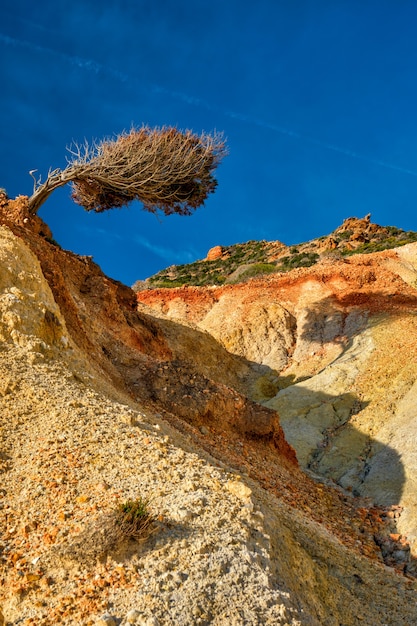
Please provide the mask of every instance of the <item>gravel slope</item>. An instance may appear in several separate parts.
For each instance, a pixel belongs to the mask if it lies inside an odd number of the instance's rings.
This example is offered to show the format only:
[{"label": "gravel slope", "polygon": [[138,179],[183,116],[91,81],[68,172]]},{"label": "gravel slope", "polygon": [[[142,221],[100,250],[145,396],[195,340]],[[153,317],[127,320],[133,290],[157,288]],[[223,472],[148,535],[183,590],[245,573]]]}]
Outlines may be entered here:
[{"label": "gravel slope", "polygon": [[[2,378],[10,381],[2,400],[3,466],[1,522],[3,558],[3,585],[9,590],[2,609],[7,623],[20,623],[21,618],[33,618],[35,624],[69,623],[89,623],[106,610],[118,619],[126,618],[130,610],[137,610],[139,623],[185,624],[298,624],[297,611],[292,607],[288,594],[274,587],[270,580],[270,541],[263,525],[263,516],[252,502],[250,489],[236,476],[175,445],[153,418],[97,394],[58,363],[29,363],[34,353],[12,346],[3,346],[0,365]],[[150,508],[156,519],[152,536],[143,544],[107,545],[106,536],[101,535],[105,517],[120,502],[140,496],[151,499]]]},{"label": "gravel slope", "polygon": [[[204,450],[186,428],[179,432],[156,412],[128,398],[104,376],[100,377],[89,361],[89,355],[76,348],[35,255],[20,238],[1,227],[0,268],[0,472],[0,625],[101,624],[202,624],[247,626],[268,624],[350,626],[360,623],[399,626],[417,621],[416,582],[387,567],[376,557],[370,513],[363,508],[363,525],[353,530],[360,519],[348,497],[339,497],[324,484],[315,485],[294,467],[294,480],[279,467],[280,459],[255,445],[208,432],[218,449],[223,445],[223,464]],[[153,532],[145,542],[111,542],[107,518],[120,502],[141,496],[150,499],[150,510],[154,519]],[[237,448],[249,473],[236,472]],[[264,490],[259,483],[275,485]]]}]

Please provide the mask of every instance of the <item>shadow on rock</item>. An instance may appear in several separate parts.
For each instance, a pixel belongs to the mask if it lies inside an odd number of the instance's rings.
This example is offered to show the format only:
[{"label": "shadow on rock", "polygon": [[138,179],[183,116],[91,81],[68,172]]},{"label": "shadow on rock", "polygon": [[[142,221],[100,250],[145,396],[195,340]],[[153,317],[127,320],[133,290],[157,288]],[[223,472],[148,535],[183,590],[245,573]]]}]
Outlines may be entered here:
[{"label": "shadow on rock", "polygon": [[[358,387],[356,380],[366,370],[375,348],[371,329],[378,321],[368,319],[368,312],[365,308],[344,309],[332,298],[327,298],[306,310],[298,332],[297,345],[294,351],[291,373],[284,375],[281,388],[275,396],[263,403],[277,411],[287,440],[295,450],[301,467],[319,480],[331,481],[357,498],[363,498],[367,505],[373,504],[381,508],[381,517],[386,525],[384,533],[376,532],[375,541],[380,546],[385,562],[415,576],[417,572],[415,560],[410,556],[410,547],[397,528],[402,509],[401,503],[407,479],[403,458],[399,450],[371,435],[365,418],[361,418],[361,412],[372,408],[373,400],[372,393],[366,401],[348,390]],[[337,354],[327,352],[328,358],[316,372],[314,357],[320,350],[326,354],[326,345],[338,346]],[[297,361],[301,363],[300,369],[304,374],[301,379],[297,377]],[[410,527],[411,537],[417,529]],[[378,434],[378,415],[375,427]],[[304,375],[310,369],[311,376]]]}]

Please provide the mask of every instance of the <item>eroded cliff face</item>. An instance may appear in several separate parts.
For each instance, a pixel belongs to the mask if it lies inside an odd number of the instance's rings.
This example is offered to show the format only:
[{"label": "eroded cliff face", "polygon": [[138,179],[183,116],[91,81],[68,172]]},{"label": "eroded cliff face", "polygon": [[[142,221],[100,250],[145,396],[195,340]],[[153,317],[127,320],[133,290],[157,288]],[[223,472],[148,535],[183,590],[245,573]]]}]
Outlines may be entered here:
[{"label": "eroded cliff face", "polygon": [[137,294],[140,305],[183,323],[192,323],[209,332],[231,352],[265,367],[264,373],[248,391],[252,397],[277,410],[287,439],[296,451],[301,467],[333,480],[354,494],[371,498],[374,503],[404,507],[398,526],[417,551],[417,463],[415,452],[417,425],[417,319],[415,314],[417,302],[417,244],[410,244],[398,249],[341,260],[326,260],[314,267],[271,278],[220,288],[190,288],[141,291]]},{"label": "eroded cliff face", "polygon": [[[300,274],[294,275],[295,292],[283,303],[272,304],[273,284],[260,284],[250,297],[256,308],[250,315],[243,300],[234,302],[237,344],[232,343],[233,325],[227,319],[229,350],[212,334],[197,326],[221,299],[214,290],[190,291],[194,300],[177,299],[178,306],[189,312],[181,322],[136,304],[136,296],[128,288],[105,277],[95,264],[49,243],[47,228],[25,214],[26,198],[3,205],[0,232],[0,321],[1,485],[0,494],[1,560],[0,624],[35,623],[40,625],[112,623],[99,615],[107,611],[116,623],[135,619],[137,624],[276,624],[309,625],[402,624],[415,622],[415,563],[398,526],[406,514],[390,501],[379,508],[334,486],[325,467],[313,468],[324,476],[320,481],[301,471],[282,432],[297,418],[317,444],[303,456],[323,465],[319,420],[347,422],[365,411],[369,382],[379,369],[363,369],[362,361],[376,353],[375,345],[385,345],[384,325],[370,324],[376,309],[335,299],[331,325],[323,319],[313,333],[300,333],[301,300],[295,293],[320,293],[314,276],[304,290]],[[150,497],[155,531],[145,545],[129,542],[110,546],[103,532],[103,522],[119,501],[140,496]],[[412,420],[412,367],[397,376],[399,430]],[[385,312],[395,332],[406,329],[412,292],[394,287],[391,310]],[[290,392],[292,410],[280,417],[274,407]],[[305,387],[331,367],[326,389]],[[254,346],[239,328],[248,319],[258,340]],[[411,333],[397,344],[398,353],[412,345]],[[352,388],[341,393],[338,387],[349,375]],[[385,408],[384,379],[380,378],[380,407]],[[407,278],[413,277],[413,260],[407,257]],[[353,360],[360,374],[353,374],[346,364]],[[261,339],[264,335],[271,346],[270,355]],[[357,399],[359,380],[365,397]],[[329,442],[339,433],[328,431]]]}]

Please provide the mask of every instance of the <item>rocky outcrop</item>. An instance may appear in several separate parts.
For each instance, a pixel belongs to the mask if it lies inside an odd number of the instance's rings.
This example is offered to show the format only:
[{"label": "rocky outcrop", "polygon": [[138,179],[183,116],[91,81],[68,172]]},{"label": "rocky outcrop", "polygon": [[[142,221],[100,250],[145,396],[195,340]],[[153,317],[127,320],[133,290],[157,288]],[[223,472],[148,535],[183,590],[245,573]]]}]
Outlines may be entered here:
[{"label": "rocky outcrop", "polygon": [[222,257],[223,253],[223,248],[220,246],[215,246],[208,251],[206,259],[208,261],[212,261]]},{"label": "rocky outcrop", "polygon": [[[415,407],[415,382],[417,378],[417,356],[415,307],[417,303],[417,244],[410,244],[395,250],[321,263],[311,268],[295,270],[289,274],[228,287],[154,290],[138,294],[139,303],[183,323],[192,323],[209,332],[230,351],[264,367],[260,377],[248,391],[250,395],[278,412],[287,440],[295,448],[300,465],[308,470],[332,480],[355,495],[369,498],[380,505],[395,505],[404,509],[397,527],[408,539],[417,553],[417,504],[415,479],[417,468],[414,451],[414,435],[417,431]],[[342,228],[366,230],[372,226],[366,218],[362,220],[347,220]]]},{"label": "rocky outcrop", "polygon": [[[414,563],[401,523],[410,528],[412,521],[391,496],[382,508],[359,496],[362,483],[370,490],[377,482],[351,482],[348,460],[343,468],[345,490],[331,482],[333,468],[318,453],[349,428],[360,430],[354,420],[375,403],[384,420],[374,419],[374,429],[389,425],[388,402],[398,402],[396,433],[404,439],[414,403],[413,366],[396,370],[399,355],[411,348],[407,311],[415,292],[394,272],[399,256],[387,256],[385,293],[381,280],[364,280],[376,270],[371,266],[346,275],[294,273],[287,284],[254,283],[255,291],[180,290],[170,303],[161,293],[147,292],[150,301],[137,309],[136,297],[130,289],[106,277],[91,260],[59,249],[36,223],[26,220],[24,197],[3,207],[0,232],[0,402],[1,438],[0,461],[0,618],[8,624],[102,624],[106,623],[251,625],[264,624],[352,626],[358,623],[403,625],[416,621]],[[149,498],[153,533],[142,543],[126,539],[114,541],[108,523],[118,504],[140,496]],[[289,431],[294,418],[315,444],[299,455],[307,473],[301,472],[281,425]],[[410,248],[401,259],[402,274],[412,283],[414,252]],[[227,320],[221,331],[229,351],[214,334],[216,305]],[[287,394],[293,414],[278,414],[274,407]],[[378,345],[385,351],[386,380],[376,358]],[[388,444],[374,451],[383,472]],[[273,296],[288,289],[287,296],[274,305]],[[390,341],[398,332],[404,338],[394,346]],[[181,323],[171,317],[174,309],[183,316]],[[376,324],[383,314],[389,324]],[[382,392],[391,378],[390,394]],[[354,274],[357,291],[350,292]],[[399,488],[391,481],[391,493]]]},{"label": "rocky outcrop", "polygon": [[[398,247],[410,243],[417,242],[417,232],[407,231],[391,226],[383,227],[371,222],[369,214],[362,218],[351,217],[347,219],[329,235],[294,245],[288,246],[279,241],[249,241],[228,246],[216,246],[210,249],[206,259],[189,264],[177,266],[173,265],[146,279],[145,284],[154,288],[166,287],[219,285],[242,282],[254,277],[272,273],[287,272],[299,267],[309,267],[319,262],[330,262],[359,253],[369,253]],[[137,290],[143,288],[138,280]]]}]

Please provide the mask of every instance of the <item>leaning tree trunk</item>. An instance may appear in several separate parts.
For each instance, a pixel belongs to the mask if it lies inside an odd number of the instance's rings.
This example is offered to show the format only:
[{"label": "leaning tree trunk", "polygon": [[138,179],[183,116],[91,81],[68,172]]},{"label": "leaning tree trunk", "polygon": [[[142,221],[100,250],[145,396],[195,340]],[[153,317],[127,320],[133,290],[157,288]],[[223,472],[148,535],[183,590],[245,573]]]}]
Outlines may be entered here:
[{"label": "leaning tree trunk", "polygon": [[32,195],[29,199],[29,214],[35,215],[41,206],[47,199],[55,189],[68,183],[71,178],[67,176],[67,170],[62,171],[58,169],[49,174],[45,182],[37,187]]}]

